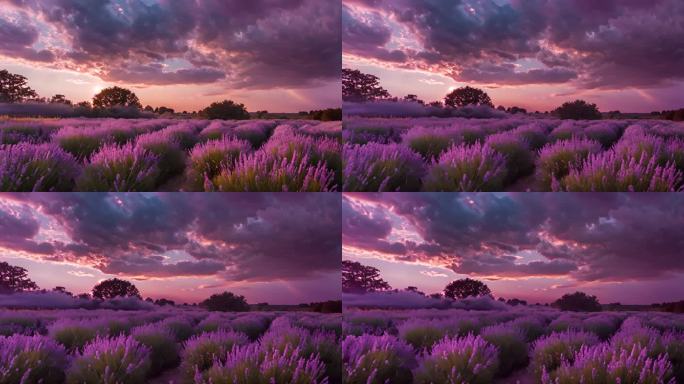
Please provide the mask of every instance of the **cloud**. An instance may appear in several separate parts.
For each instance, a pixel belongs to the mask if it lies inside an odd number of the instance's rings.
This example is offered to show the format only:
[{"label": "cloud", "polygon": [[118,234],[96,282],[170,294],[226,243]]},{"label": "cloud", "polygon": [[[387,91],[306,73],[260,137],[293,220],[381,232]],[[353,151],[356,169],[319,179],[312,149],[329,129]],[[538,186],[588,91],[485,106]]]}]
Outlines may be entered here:
[{"label": "cloud", "polygon": [[[32,61],[52,61],[54,66],[92,73],[107,81],[150,85],[222,83],[230,88],[267,89],[278,87],[305,88],[339,80],[341,43],[340,29],[341,7],[339,2],[312,0],[255,0],[248,3],[239,0],[177,1],[158,1],[136,0],[124,2],[109,0],[84,3],[77,0],[5,0],[0,2],[3,11],[23,12],[27,19],[38,20],[36,29],[33,23],[25,22],[26,28],[0,21],[0,47],[0,53],[9,57],[19,57]],[[30,46],[37,43],[48,46],[44,51],[30,51]]]},{"label": "cloud", "polygon": [[434,271],[430,270],[425,270],[418,272],[421,274],[430,277],[448,277],[448,275],[444,273]]},{"label": "cloud", "polygon": [[[504,2],[492,0],[476,1],[464,0],[444,2],[401,0],[345,0],[346,11],[342,20],[344,30],[368,33],[343,33],[344,54],[380,61],[389,66],[437,71],[461,81],[508,85],[568,83],[582,89],[620,89],[626,87],[651,87],[664,86],[684,80],[684,53],[681,49],[681,37],[684,33],[684,3],[678,0],[628,1],[608,0],[599,2],[582,0],[556,1],[537,0]],[[395,55],[403,57],[400,64],[377,53],[390,48],[398,50]],[[535,60],[542,66],[516,71],[511,69],[525,60]],[[394,39],[401,39],[405,44],[393,44]]]},{"label": "cloud", "polygon": [[[98,194],[68,194],[7,194],[2,197],[15,201],[13,205],[0,206],[0,245],[10,250],[24,251],[38,258],[71,262],[89,266],[107,274],[145,278],[163,278],[181,276],[217,276],[229,281],[265,281],[309,278],[338,270],[341,247],[339,194],[255,194],[245,193],[209,195],[205,194]],[[36,214],[39,210],[62,236],[37,243],[38,229],[49,224],[37,222]]]},{"label": "cloud", "polygon": [[[455,273],[486,277],[509,278],[544,276],[567,277],[579,281],[653,280],[684,272],[684,259],[680,257],[684,242],[678,231],[684,224],[684,199],[679,195],[614,193],[610,194],[591,193],[579,194],[514,194],[423,193],[419,194],[345,194],[347,210],[343,210],[343,217],[367,216],[371,206],[376,218],[390,211],[397,217],[392,225],[410,226],[415,238],[394,240],[396,250],[402,245],[406,250],[399,253],[382,245],[389,239],[378,232],[377,238],[359,240],[354,230],[343,234],[343,243],[365,251],[382,253],[384,258],[425,263],[452,269]],[[360,224],[364,218],[354,218]]]}]

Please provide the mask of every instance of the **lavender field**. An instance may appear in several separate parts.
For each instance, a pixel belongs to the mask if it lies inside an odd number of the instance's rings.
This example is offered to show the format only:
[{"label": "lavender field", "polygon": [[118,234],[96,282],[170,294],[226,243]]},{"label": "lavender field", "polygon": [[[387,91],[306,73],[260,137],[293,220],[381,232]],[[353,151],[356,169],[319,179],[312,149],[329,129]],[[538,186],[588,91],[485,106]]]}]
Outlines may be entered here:
[{"label": "lavender field", "polygon": [[684,185],[684,123],[663,120],[573,120],[543,119],[508,115],[508,118],[478,119],[456,118],[389,118],[345,117],[343,133],[344,139],[344,191],[619,191],[681,191]]},{"label": "lavender field", "polygon": [[0,191],[272,191],[337,191],[341,183],[341,122],[315,122],[304,120],[251,120],[247,121],[148,119],[0,119]]},{"label": "lavender field", "polygon": [[345,309],[342,341],[345,383],[541,383],[545,384],[568,383],[684,383],[684,315],[652,312],[563,312],[543,306],[527,307],[512,307],[508,309],[475,311],[460,309],[371,310]]},{"label": "lavender field", "polygon": [[71,309],[67,310],[4,310],[0,312],[0,383],[38,383],[47,384],[66,383],[276,383],[339,383],[341,375],[341,355],[339,345],[341,330],[341,315],[328,315],[303,312],[260,312],[219,314],[190,308],[176,308],[150,311],[127,311]]}]

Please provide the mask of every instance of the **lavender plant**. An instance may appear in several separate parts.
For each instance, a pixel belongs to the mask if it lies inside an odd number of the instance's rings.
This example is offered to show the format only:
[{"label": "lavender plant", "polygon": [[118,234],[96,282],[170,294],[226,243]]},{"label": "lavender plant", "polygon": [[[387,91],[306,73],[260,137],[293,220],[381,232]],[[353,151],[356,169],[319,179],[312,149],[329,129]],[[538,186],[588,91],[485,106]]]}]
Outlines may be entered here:
[{"label": "lavender plant", "polygon": [[158,158],[151,153],[139,147],[135,147],[130,143],[123,146],[105,146],[92,157],[90,164],[86,165],[81,176],[77,181],[76,189],[80,191],[116,191],[120,192],[133,191],[152,191],[157,184],[160,172],[157,164]]},{"label": "lavender plant", "polygon": [[22,144],[0,146],[0,191],[9,192],[28,192],[49,191],[62,192],[72,190],[75,180],[79,175],[81,167],[72,156],[53,144],[36,144],[20,143]]},{"label": "lavender plant", "polygon": [[342,351],[344,367],[343,382],[350,384],[383,383],[411,384],[414,380],[411,370],[416,364],[413,349],[402,341],[391,335],[376,336],[366,334],[359,336],[347,336],[342,342]]},{"label": "lavender plant", "polygon": [[172,368],[178,365],[180,361],[179,348],[173,335],[165,328],[160,324],[148,324],[131,329],[131,336],[141,344],[150,349],[150,375],[155,376],[167,369]]},{"label": "lavender plant", "polygon": [[548,336],[538,339],[533,345],[531,359],[532,369],[536,378],[541,378],[544,372],[551,372],[558,368],[563,361],[572,362],[575,354],[579,351],[582,346],[591,346],[599,343],[599,339],[594,334],[583,331],[576,331],[570,330],[563,332],[555,332]]},{"label": "lavender plant", "polygon": [[542,148],[537,159],[536,170],[538,182],[542,191],[551,191],[553,181],[563,179],[569,172],[572,167],[578,168],[588,158],[590,154],[595,154],[601,152],[601,145],[596,141],[574,137],[568,140],[559,140]]},{"label": "lavender plant", "polygon": [[65,378],[64,369],[68,362],[68,357],[64,348],[48,337],[36,335],[32,336],[18,335],[0,336],[0,384],[62,384]]},{"label": "lavender plant", "polygon": [[204,333],[193,337],[186,341],[181,356],[181,365],[180,369],[183,377],[186,382],[191,382],[195,376],[196,372],[201,372],[206,370],[211,367],[215,360],[221,361],[225,360],[226,354],[235,346],[248,344],[249,340],[245,334],[237,332],[222,330],[218,330],[220,331]]},{"label": "lavender plant", "polygon": [[432,164],[423,182],[423,190],[430,191],[496,191],[501,190],[508,174],[505,157],[486,145],[475,144],[470,146],[454,146],[442,154],[438,162]]},{"label": "lavender plant", "polygon": [[85,345],[95,339],[98,334],[98,325],[88,321],[83,321],[68,319],[61,319],[48,326],[48,335],[65,347],[68,351],[77,351],[82,350]]},{"label": "lavender plant", "polygon": [[499,361],[498,375],[504,377],[508,376],[513,371],[526,366],[529,360],[528,353],[528,347],[525,340],[525,336],[519,328],[506,324],[499,324],[482,329],[480,335],[484,340],[497,348]]},{"label": "lavender plant", "polygon": [[218,176],[222,168],[232,169],[236,161],[242,154],[247,154],[251,152],[252,148],[250,143],[246,141],[226,136],[217,140],[211,140],[199,145],[195,146],[190,153],[189,166],[189,174],[188,178],[191,190],[196,191],[203,191],[205,180],[211,180]]},{"label": "lavender plant", "polygon": [[445,338],[434,346],[431,353],[423,358],[415,373],[415,383],[420,384],[438,383],[473,384],[480,384],[491,383],[498,369],[499,361],[496,348],[479,336],[470,335],[460,338]]},{"label": "lavender plant", "polygon": [[369,143],[365,145],[345,145],[343,149],[344,165],[344,181],[343,190],[354,192],[411,191],[416,191],[420,189],[421,182],[425,169],[420,155],[399,144],[385,144]]},{"label": "lavender plant", "polygon": [[66,383],[71,384],[94,384],[98,383],[111,384],[127,383],[134,384],[144,384],[150,369],[150,350],[131,337],[123,335],[115,338],[98,338],[84,348],[83,352],[76,357],[66,374]]}]

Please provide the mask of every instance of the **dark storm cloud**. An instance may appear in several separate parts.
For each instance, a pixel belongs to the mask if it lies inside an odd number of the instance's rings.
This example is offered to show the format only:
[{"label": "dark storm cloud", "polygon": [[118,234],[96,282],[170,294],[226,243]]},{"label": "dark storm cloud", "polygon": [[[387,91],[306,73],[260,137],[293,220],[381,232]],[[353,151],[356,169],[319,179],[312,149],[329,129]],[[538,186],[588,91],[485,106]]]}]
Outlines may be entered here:
[{"label": "dark storm cloud", "polygon": [[[684,52],[681,41],[684,31],[684,2],[677,0],[642,1],[638,0],[573,0],[563,1],[541,0],[512,0],[508,1],[478,0],[437,1],[427,0],[344,0],[350,10],[343,19],[343,30],[365,24],[360,15],[379,14],[376,20],[391,18],[409,33],[422,49],[399,48],[407,58],[400,67],[436,68],[458,80],[517,85],[521,84],[570,82],[582,88],[620,88],[630,86],[650,87],[664,85],[684,79]],[[344,34],[345,53],[390,62],[375,53],[384,50],[391,38],[369,40],[366,35]],[[521,67],[514,71],[512,66],[522,59],[535,60],[544,67]],[[372,30],[381,31],[390,24],[372,23]]]},{"label": "dark storm cloud", "polygon": [[[656,279],[672,273],[684,272],[684,239],[681,235],[681,229],[684,224],[684,197],[676,194],[540,194],[530,193],[508,194],[455,194],[424,193],[420,194],[345,194],[352,200],[343,211],[343,217],[354,217],[355,222],[362,223],[366,220],[355,216],[367,215],[364,206],[369,205],[381,215],[389,209],[410,224],[430,248],[430,253],[409,241],[398,241],[409,249],[410,261],[426,261],[449,267],[458,273],[505,277],[566,275],[582,281],[638,279]],[[392,258],[407,260],[405,252],[392,252],[383,245],[391,231],[377,232],[375,236],[364,238],[353,229],[343,235],[344,245],[383,253]],[[372,221],[378,223],[377,215]]]},{"label": "dark storm cloud", "polygon": [[[0,208],[0,226],[7,226],[0,238],[0,246],[8,249],[25,251],[49,260],[63,260],[90,265],[105,273],[122,275],[156,277],[217,275],[229,280],[245,280],[260,281],[302,278],[339,270],[341,242],[339,196],[334,194],[226,194],[217,195],[196,194],[15,194],[2,196],[22,204],[22,216],[11,215]],[[60,225],[69,241],[52,239],[46,244],[52,248],[50,253],[30,249],[41,225],[31,212],[39,211]]]},{"label": "dark storm cloud", "polygon": [[12,21],[5,19],[4,15],[0,16],[0,54],[9,56],[18,57],[32,61],[45,62],[50,62],[54,60],[54,56],[50,51],[44,50],[38,50],[31,47],[38,39],[39,32],[31,25],[27,16],[24,13],[17,21]]},{"label": "dark storm cloud", "polygon": [[[144,84],[162,84],[211,83],[225,78],[230,85],[237,88],[305,87],[339,78],[341,41],[340,32],[340,3],[332,0],[277,0],[183,1],[161,0],[155,2],[139,0],[125,1],[108,0],[98,1],[60,0],[0,0],[0,3],[10,4],[59,31],[61,41],[68,45],[47,52],[59,57],[61,64],[68,68],[93,71],[105,80]],[[2,52],[10,57],[25,48],[16,42]],[[26,36],[9,36],[10,40],[25,41]]]}]

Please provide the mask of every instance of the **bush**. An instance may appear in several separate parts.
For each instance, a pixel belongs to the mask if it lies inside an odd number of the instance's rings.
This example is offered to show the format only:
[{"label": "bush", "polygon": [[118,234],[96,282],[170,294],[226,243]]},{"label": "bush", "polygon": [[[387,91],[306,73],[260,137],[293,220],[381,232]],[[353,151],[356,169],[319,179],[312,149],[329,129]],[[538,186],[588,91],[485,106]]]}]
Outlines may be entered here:
[{"label": "bush", "polygon": [[290,192],[331,192],[335,190],[334,180],[335,174],[327,168],[324,162],[312,166],[307,156],[300,158],[295,156],[290,160],[285,158],[279,159],[260,150],[254,154],[248,156],[243,154],[236,162],[233,168],[224,167],[222,171],[213,181],[213,187],[222,192],[271,192],[275,191]]},{"label": "bush", "polygon": [[345,176],[343,190],[353,192],[416,191],[420,189],[421,179],[425,171],[422,158],[416,153],[406,147],[399,144],[387,144],[370,143],[363,145],[353,145],[345,144],[343,150],[344,166],[343,175]]},{"label": "bush", "polygon": [[25,143],[0,146],[0,191],[7,192],[64,192],[71,191],[80,172],[80,167],[75,158],[58,147],[51,144],[41,144],[37,145]]},{"label": "bush", "polygon": [[498,153],[488,146],[483,146],[478,143],[470,146],[462,145],[452,147],[441,155],[439,161],[432,164],[424,181],[423,190],[444,192],[455,191],[501,191],[508,174],[505,157]]},{"label": "bush", "polygon": [[216,119],[231,120],[243,120],[251,118],[243,104],[239,104],[229,100],[225,100],[220,102],[215,102],[200,112],[201,115],[210,120]]},{"label": "bush", "polygon": [[152,191],[158,183],[160,171],[157,166],[158,158],[151,153],[129,143],[123,146],[106,146],[93,156],[90,163],[84,169],[83,173],[77,182],[77,191],[97,191],[136,192]]},{"label": "bush", "polygon": [[558,116],[562,119],[585,120],[594,120],[601,119],[602,116],[597,107],[596,104],[590,104],[582,100],[577,100],[565,103],[553,111],[552,113]]},{"label": "bush", "polygon": [[540,379],[545,372],[551,372],[558,368],[564,359],[571,363],[575,354],[583,346],[591,346],[599,343],[599,339],[592,333],[581,331],[567,331],[559,333],[555,332],[548,336],[538,339],[534,344],[532,348],[532,362],[531,366],[536,378]]},{"label": "bush", "polygon": [[582,162],[586,160],[590,154],[600,153],[601,149],[601,145],[597,142],[581,138],[577,138],[573,137],[572,139],[557,141],[542,148],[537,161],[537,176],[541,189],[545,191],[552,191],[553,180],[560,180],[566,176],[572,167],[581,167]]},{"label": "bush", "polygon": [[9,337],[0,336],[0,384],[12,384],[16,383],[29,384],[62,384],[65,378],[64,369],[68,362],[68,358],[65,349],[54,341],[44,336],[34,336],[14,335]]},{"label": "bush", "polygon": [[463,139],[463,135],[459,130],[444,128],[426,128],[422,126],[418,126],[410,129],[402,136],[402,143],[407,146],[427,160],[438,158],[440,154],[455,144],[460,144]]},{"label": "bush", "polygon": [[342,350],[344,366],[343,383],[354,384],[383,383],[411,384],[413,380],[411,370],[415,364],[414,352],[411,347],[393,336],[388,335],[376,336],[365,334],[361,336],[347,336],[342,342]]},{"label": "bush", "polygon": [[511,184],[519,178],[531,174],[534,169],[534,158],[527,142],[520,136],[513,132],[509,131],[496,134],[487,137],[485,144],[505,157],[506,161],[506,166],[507,172],[506,183]]},{"label": "bush", "polygon": [[425,350],[430,351],[433,345],[441,340],[446,336],[453,334],[453,330],[449,329],[448,324],[442,321],[435,320],[413,319],[405,322],[397,326],[399,336],[414,348],[419,351]]},{"label": "bush", "polygon": [[513,326],[507,325],[496,325],[482,329],[480,334],[483,339],[498,349],[499,366],[498,375],[504,377],[508,376],[513,371],[526,366],[529,359],[528,354],[528,350],[524,335],[521,330]]},{"label": "bush", "polygon": [[200,305],[210,311],[235,312],[240,312],[249,311],[249,306],[245,300],[244,296],[236,295],[230,292],[224,292],[220,294],[214,294],[200,303]]},{"label": "bush", "polygon": [[149,348],[150,352],[150,375],[155,376],[167,369],[177,366],[180,362],[179,349],[175,339],[171,333],[160,324],[149,324],[131,329],[131,336],[141,344]]},{"label": "bush", "polygon": [[234,346],[244,345],[250,342],[247,336],[242,333],[223,330],[206,333],[190,338],[184,345],[182,356],[181,371],[185,381],[191,383],[196,371],[202,372],[210,368],[215,361],[225,361],[227,353],[232,350]]},{"label": "bush", "polygon": [[176,138],[163,130],[146,134],[139,136],[136,142],[136,148],[138,148],[143,152],[149,152],[157,158],[157,165],[159,172],[157,179],[157,186],[173,177],[183,172],[185,165],[185,153]]},{"label": "bush", "polygon": [[107,136],[105,131],[101,129],[94,129],[90,127],[78,128],[67,126],[62,128],[54,134],[52,140],[58,144],[63,150],[71,154],[79,160],[87,160],[106,142]]},{"label": "bush", "polygon": [[491,383],[498,369],[499,364],[496,347],[492,346],[479,336],[469,335],[461,338],[445,338],[434,346],[432,352],[422,360],[415,374],[415,383],[419,384],[442,383],[469,384],[486,384]]},{"label": "bush", "polygon": [[588,312],[601,311],[601,306],[595,296],[590,296],[582,292],[576,292],[572,294],[566,294],[552,303],[553,306],[565,311],[577,311]]},{"label": "bush", "polygon": [[86,346],[81,354],[76,357],[66,375],[66,383],[71,384],[119,383],[144,384],[150,368],[149,349],[139,343],[130,336],[120,336],[116,338],[99,338]]},{"label": "bush", "polygon": [[189,181],[193,190],[202,191],[206,180],[211,180],[219,174],[222,168],[233,168],[236,161],[241,154],[246,154],[251,152],[252,148],[249,142],[225,136],[221,139],[217,140],[211,140],[203,144],[198,145],[193,148],[190,154],[189,175]]},{"label": "bush", "polygon": [[85,322],[80,322],[68,319],[63,320],[59,320],[48,327],[48,333],[50,337],[60,343],[69,351],[77,351],[82,350],[84,346],[96,338],[98,332],[95,325]]}]

